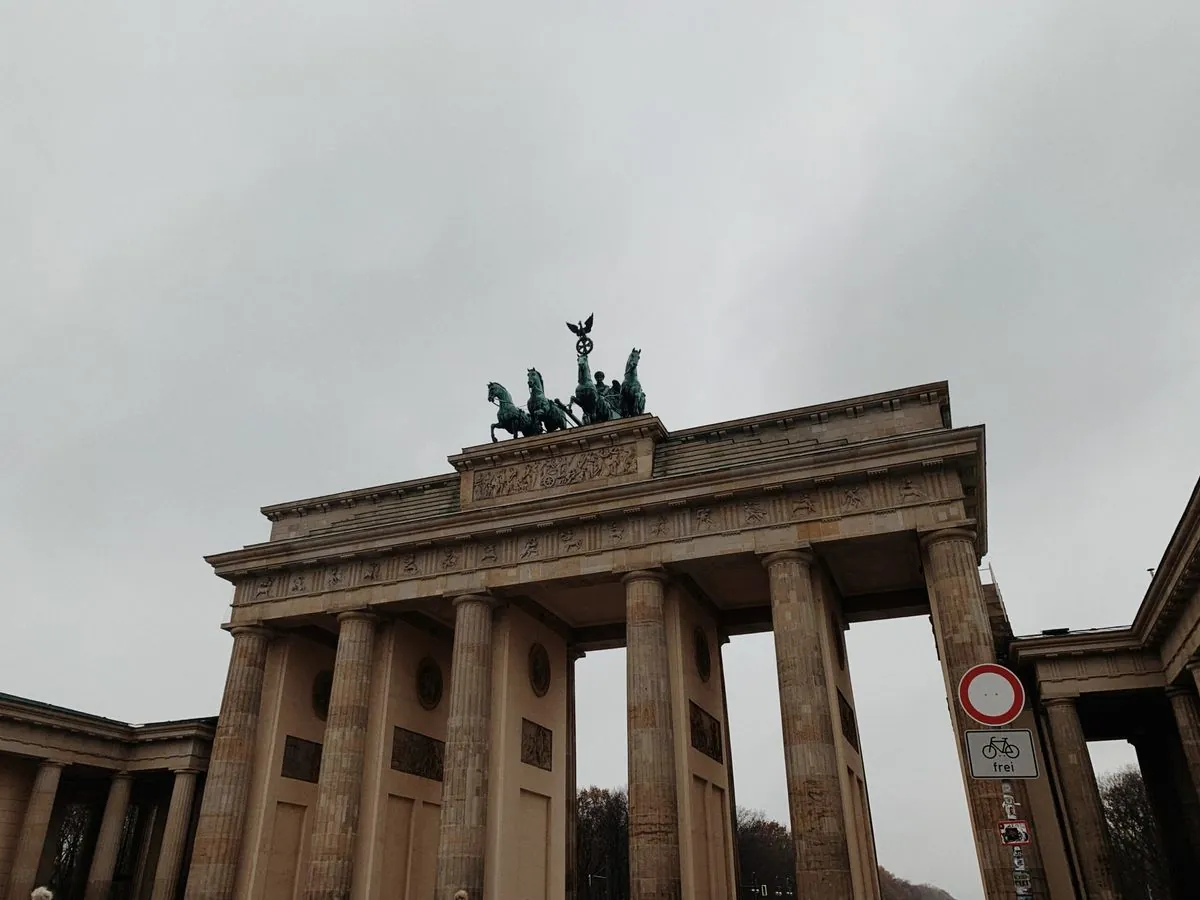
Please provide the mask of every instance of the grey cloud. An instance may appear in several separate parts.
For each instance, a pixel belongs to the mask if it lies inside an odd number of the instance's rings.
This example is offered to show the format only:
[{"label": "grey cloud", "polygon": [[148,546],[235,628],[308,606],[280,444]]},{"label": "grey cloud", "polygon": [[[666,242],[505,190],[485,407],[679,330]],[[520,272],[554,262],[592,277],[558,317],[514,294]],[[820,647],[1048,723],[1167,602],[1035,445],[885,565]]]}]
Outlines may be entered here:
[{"label": "grey cloud", "polygon": [[[265,537],[259,504],[444,471],[446,455],[486,435],[488,379],[520,385],[526,366],[539,366],[552,393],[566,394],[574,374],[565,321],[596,312],[600,366],[614,372],[636,344],[652,408],[672,429],[948,377],[958,424],[988,423],[991,553],[1017,630],[1128,621],[1195,478],[1196,263],[1199,13],[1193,4],[1050,3],[839,6],[828,4],[609,4],[589,10],[528,3],[394,6],[359,0],[334,7],[311,4],[10,4],[0,15],[0,268],[5,326],[0,332],[4,466],[0,468],[0,564],[9,598],[0,665],[6,690],[118,717],[148,719],[215,711],[229,644],[216,628],[231,598],[200,557]],[[905,875],[978,897],[970,853],[944,853],[967,822],[926,622],[856,626],[849,639],[882,863]],[[769,638],[735,639],[729,653],[739,801],[782,815],[782,765]],[[581,781],[622,779],[619,653],[581,663],[581,691],[598,705],[581,732]]]}]

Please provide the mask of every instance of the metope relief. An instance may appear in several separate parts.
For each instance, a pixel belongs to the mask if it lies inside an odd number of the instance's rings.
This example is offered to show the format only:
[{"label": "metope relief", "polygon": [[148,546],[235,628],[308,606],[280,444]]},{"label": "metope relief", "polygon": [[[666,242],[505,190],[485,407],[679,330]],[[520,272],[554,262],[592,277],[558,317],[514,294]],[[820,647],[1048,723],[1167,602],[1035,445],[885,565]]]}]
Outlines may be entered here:
[{"label": "metope relief", "polygon": [[548,771],[552,771],[553,741],[552,731],[530,720],[522,718],[521,762]]},{"label": "metope relief", "polygon": [[723,763],[723,744],[721,724],[718,720],[694,702],[689,700],[691,745],[695,749],[719,763]]},{"label": "metope relief", "polygon": [[396,726],[394,730],[391,760],[391,769],[438,782],[443,781],[445,746],[444,742],[423,734]]},{"label": "metope relief", "polygon": [[322,752],[322,744],[287,735],[285,741],[281,770],[281,777],[302,781],[314,784],[318,783]]},{"label": "metope relief", "polygon": [[600,479],[637,474],[637,453],[633,445],[592,449],[560,457],[526,462],[473,473],[472,499],[480,501],[582,484]]}]

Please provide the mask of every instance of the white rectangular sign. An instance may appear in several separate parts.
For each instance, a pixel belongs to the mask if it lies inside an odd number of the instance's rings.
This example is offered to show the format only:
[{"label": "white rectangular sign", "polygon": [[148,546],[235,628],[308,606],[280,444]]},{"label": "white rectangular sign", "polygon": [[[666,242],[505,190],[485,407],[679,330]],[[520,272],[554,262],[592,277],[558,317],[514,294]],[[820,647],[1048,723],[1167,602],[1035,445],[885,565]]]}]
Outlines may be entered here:
[{"label": "white rectangular sign", "polygon": [[1032,733],[1028,730],[997,730],[967,730],[964,735],[972,777],[980,779],[1033,779],[1039,777],[1039,773]]}]

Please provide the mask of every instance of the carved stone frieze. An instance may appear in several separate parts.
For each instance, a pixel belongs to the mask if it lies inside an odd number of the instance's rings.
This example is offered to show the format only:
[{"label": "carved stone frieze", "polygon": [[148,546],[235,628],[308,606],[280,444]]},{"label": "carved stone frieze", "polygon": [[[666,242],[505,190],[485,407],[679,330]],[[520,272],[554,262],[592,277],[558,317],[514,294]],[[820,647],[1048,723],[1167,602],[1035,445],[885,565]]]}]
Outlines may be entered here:
[{"label": "carved stone frieze", "polygon": [[553,759],[553,735],[551,730],[527,719],[522,718],[521,762],[548,771],[552,771]]},{"label": "carved stone frieze", "polygon": [[483,501],[577,485],[606,478],[633,474],[637,473],[637,452],[633,445],[591,449],[558,457],[531,461],[473,472],[472,500]]},{"label": "carved stone frieze", "polygon": [[281,777],[313,783],[318,783],[322,751],[322,744],[293,736],[286,735],[281,770]]},{"label": "carved stone frieze", "polygon": [[689,701],[690,734],[692,747],[720,764],[723,762],[723,744],[721,724],[716,718],[692,701]]},{"label": "carved stone frieze", "polygon": [[[249,576],[239,584],[234,603],[253,603],[460,573],[487,568],[539,564],[571,556],[620,550],[639,546],[878,513],[923,504],[959,502],[962,492],[948,488],[939,469],[892,474],[876,472],[868,479],[855,481],[827,478],[794,487],[737,495],[721,495],[650,509],[630,509],[610,517],[559,521],[547,526],[511,531],[503,529],[475,539],[464,537],[454,542],[403,549],[388,555]],[[597,472],[623,471],[625,466],[637,466],[632,446],[584,450],[575,457],[597,454],[599,470],[578,463],[566,469],[545,468],[552,460],[544,460],[474,473],[480,485],[496,474],[524,467],[552,484]]]},{"label": "carved stone frieze", "polygon": [[391,759],[391,768],[397,771],[440,782],[443,778],[445,747],[444,742],[423,734],[396,726],[394,729]]}]

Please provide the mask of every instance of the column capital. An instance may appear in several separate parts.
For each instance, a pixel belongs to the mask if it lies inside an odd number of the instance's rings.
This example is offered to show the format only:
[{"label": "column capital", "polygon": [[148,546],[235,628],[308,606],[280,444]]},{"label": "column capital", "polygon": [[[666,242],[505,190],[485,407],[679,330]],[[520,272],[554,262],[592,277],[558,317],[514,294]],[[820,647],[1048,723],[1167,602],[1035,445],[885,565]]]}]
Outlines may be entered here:
[{"label": "column capital", "polygon": [[641,569],[628,572],[623,575],[621,579],[621,583],[626,585],[640,581],[656,581],[665,586],[668,582],[669,578],[666,572],[658,569]]},{"label": "column capital", "polygon": [[169,769],[170,773],[175,776],[182,775],[193,775],[197,776],[203,774],[204,770],[193,766],[185,766]]},{"label": "column capital", "polygon": [[67,764],[65,761],[54,759],[47,758],[39,760],[39,766],[49,768],[65,768]]},{"label": "column capital", "polygon": [[965,527],[949,527],[927,532],[918,536],[922,547],[927,549],[939,543],[950,541],[957,541],[969,543],[974,546],[977,536],[976,530]]},{"label": "column capital", "polygon": [[493,609],[500,605],[500,599],[491,594],[486,592],[474,592],[472,593],[465,593],[456,595],[451,598],[453,606],[457,608],[460,604],[471,602],[477,602],[485,604]]},{"label": "column capital", "polygon": [[760,560],[763,566],[769,570],[776,563],[787,561],[795,561],[804,566],[811,567],[816,559],[816,554],[809,545],[798,548],[773,552],[761,555]]},{"label": "column capital", "polygon": [[1192,658],[1185,662],[1183,666],[1184,669],[1193,672],[1200,670],[1200,658]]},{"label": "column capital", "polygon": [[1041,705],[1046,708],[1071,706],[1076,707],[1078,696],[1060,696],[1058,697],[1041,698]]},{"label": "column capital", "polygon": [[124,770],[114,770],[111,775],[112,781],[128,781],[134,779],[134,773]]},{"label": "column capital", "polygon": [[361,620],[370,622],[375,625],[381,621],[381,617],[377,614],[367,609],[356,609],[341,612],[336,615],[336,619],[339,625],[348,621]]},{"label": "column capital", "polygon": [[1181,697],[1195,697],[1194,692],[1185,686],[1172,684],[1165,688],[1165,693],[1168,698]]},{"label": "column capital", "polygon": [[250,636],[257,636],[269,641],[275,637],[275,632],[260,622],[256,623],[237,624],[229,623],[220,626],[236,638],[243,635]]}]

